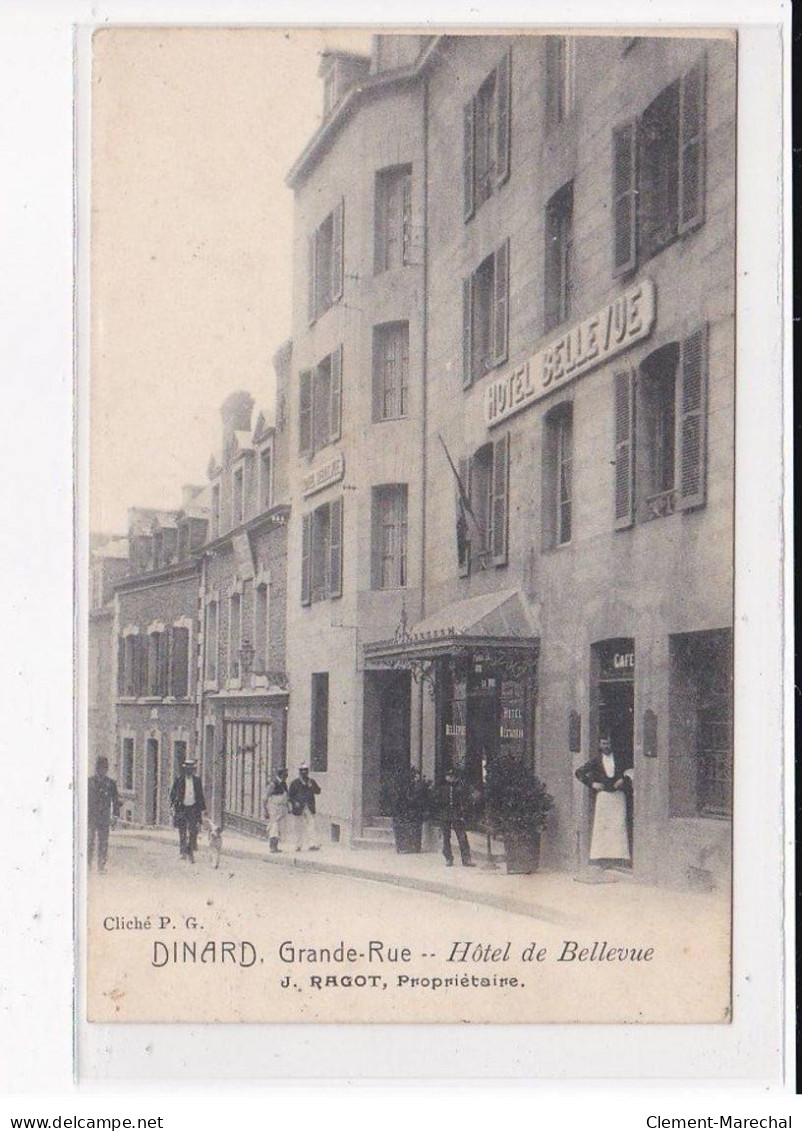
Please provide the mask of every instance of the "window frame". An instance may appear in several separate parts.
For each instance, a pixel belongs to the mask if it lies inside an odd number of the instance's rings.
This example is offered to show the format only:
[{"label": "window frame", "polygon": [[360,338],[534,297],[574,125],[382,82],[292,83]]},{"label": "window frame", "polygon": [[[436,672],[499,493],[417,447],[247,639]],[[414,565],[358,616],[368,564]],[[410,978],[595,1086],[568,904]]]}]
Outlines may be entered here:
[{"label": "window frame", "polygon": [[[409,583],[408,570],[408,483],[393,483],[374,486],[371,493],[371,531],[372,553],[371,588],[375,591],[389,591],[407,588]],[[383,535],[387,529],[392,530],[392,547],[389,554],[384,543]]]},{"label": "window frame", "polygon": [[[409,321],[396,321],[377,324],[373,329],[373,423],[379,423],[407,418],[409,395]],[[392,344],[396,365],[396,376],[389,390],[387,378],[389,350]],[[392,395],[391,410],[387,409],[388,391]]]},{"label": "window frame", "polygon": [[[406,163],[386,167],[376,172],[374,184],[374,274],[378,275],[412,265],[412,163]],[[389,249],[397,245],[398,250],[397,256],[391,255]],[[389,237],[394,230],[395,238],[391,241]]]}]

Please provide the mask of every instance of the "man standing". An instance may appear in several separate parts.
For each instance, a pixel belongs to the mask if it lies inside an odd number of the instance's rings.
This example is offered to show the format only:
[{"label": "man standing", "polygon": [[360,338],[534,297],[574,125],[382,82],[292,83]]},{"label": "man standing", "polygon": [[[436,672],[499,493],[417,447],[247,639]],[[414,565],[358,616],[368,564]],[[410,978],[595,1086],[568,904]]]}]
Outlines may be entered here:
[{"label": "man standing", "polygon": [[470,791],[461,774],[457,769],[449,769],[445,775],[445,781],[441,794],[442,848],[447,867],[453,866],[453,856],[451,844],[451,831],[455,833],[459,846],[463,867],[474,867],[471,857],[470,847],[467,837],[467,823],[470,815],[471,803]]},{"label": "man standing", "polygon": [[97,837],[97,869],[101,874],[106,871],[110,827],[120,811],[120,802],[117,789],[116,781],[108,776],[109,759],[102,756],[96,759],[95,774],[88,779],[88,868],[92,868],[95,841]]},{"label": "man standing", "polygon": [[176,777],[170,793],[170,802],[174,812],[174,824],[179,831],[180,856],[194,864],[194,854],[197,848],[198,829],[206,806],[201,780],[195,773],[196,761],[192,759],[186,759],[182,766],[183,773]]},{"label": "man standing", "polygon": [[281,851],[279,847],[279,840],[283,838],[286,818],[289,811],[287,779],[287,769],[283,767],[277,770],[265,796],[265,812],[268,822],[268,828],[269,848],[271,853],[277,853]]},{"label": "man standing", "polygon": [[315,815],[316,811],[315,797],[321,793],[318,783],[310,777],[308,765],[302,764],[299,768],[299,776],[289,786],[289,800],[290,808],[295,820],[296,851],[301,851],[305,838],[309,851],[317,851],[320,847],[317,840]]}]

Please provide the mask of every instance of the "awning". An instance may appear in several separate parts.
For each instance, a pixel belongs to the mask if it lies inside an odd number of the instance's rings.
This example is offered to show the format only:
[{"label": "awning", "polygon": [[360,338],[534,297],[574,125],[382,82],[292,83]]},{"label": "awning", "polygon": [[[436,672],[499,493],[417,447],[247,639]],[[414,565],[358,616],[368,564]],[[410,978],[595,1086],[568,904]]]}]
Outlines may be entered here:
[{"label": "awning", "polygon": [[431,659],[471,649],[500,649],[519,651],[524,654],[535,652],[538,646],[539,632],[529,613],[518,589],[510,589],[482,595],[453,603],[416,624],[410,631],[400,630],[393,639],[364,644],[365,669],[382,669],[392,660]]}]

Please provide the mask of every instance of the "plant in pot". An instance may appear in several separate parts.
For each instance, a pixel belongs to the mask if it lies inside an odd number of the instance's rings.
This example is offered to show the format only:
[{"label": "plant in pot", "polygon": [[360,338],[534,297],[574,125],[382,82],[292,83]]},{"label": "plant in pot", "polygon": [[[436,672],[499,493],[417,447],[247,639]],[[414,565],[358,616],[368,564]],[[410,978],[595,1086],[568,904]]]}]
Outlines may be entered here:
[{"label": "plant in pot", "polygon": [[423,821],[432,815],[433,807],[432,785],[430,781],[422,776],[415,766],[406,766],[399,769],[385,784],[382,789],[382,803],[392,818],[397,853],[421,853]]},{"label": "plant in pot", "polygon": [[511,754],[505,754],[494,760],[488,767],[486,786],[487,817],[492,828],[502,836],[505,850],[507,872],[511,874],[530,874],[539,868],[541,835],[553,806],[553,799],[542,782],[522,759]]}]

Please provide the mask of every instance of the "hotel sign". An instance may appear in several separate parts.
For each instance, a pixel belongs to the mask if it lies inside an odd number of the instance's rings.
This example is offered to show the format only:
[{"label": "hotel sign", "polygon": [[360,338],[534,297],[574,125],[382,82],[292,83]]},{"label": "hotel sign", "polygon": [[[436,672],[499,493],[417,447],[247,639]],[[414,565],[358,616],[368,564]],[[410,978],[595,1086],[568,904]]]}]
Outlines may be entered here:
[{"label": "hotel sign", "polygon": [[343,479],[345,470],[344,454],[341,452],[315,470],[303,477],[301,484],[303,497],[308,497]]},{"label": "hotel sign", "polygon": [[491,428],[550,393],[607,361],[651,333],[656,313],[656,292],[652,279],[644,279],[614,299],[599,311],[572,327],[522,364],[515,366],[503,376],[493,379],[486,389],[484,402],[486,423]]}]

